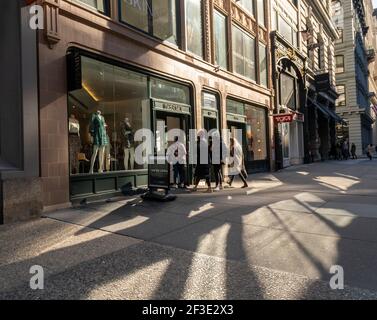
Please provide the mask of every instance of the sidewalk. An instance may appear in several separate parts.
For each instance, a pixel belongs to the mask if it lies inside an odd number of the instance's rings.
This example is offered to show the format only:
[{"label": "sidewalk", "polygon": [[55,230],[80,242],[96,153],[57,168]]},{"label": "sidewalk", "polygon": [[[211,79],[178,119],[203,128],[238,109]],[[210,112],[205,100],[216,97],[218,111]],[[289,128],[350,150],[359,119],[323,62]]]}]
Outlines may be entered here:
[{"label": "sidewalk", "polygon": [[[211,194],[204,193],[205,189],[196,193],[179,194],[176,201],[169,203],[144,202],[139,198],[125,198],[116,202],[89,204],[84,207],[47,214],[45,219],[0,228],[0,241],[7,244],[0,253],[0,298],[48,298],[171,299],[321,299],[350,298],[354,299],[377,298],[377,275],[374,270],[377,263],[377,168],[368,161],[328,162],[301,166],[275,173],[250,175],[250,188],[245,190],[234,188]],[[43,265],[47,270],[46,289],[41,293],[31,292],[27,285],[29,277],[27,270],[33,264]],[[330,268],[333,264],[344,267],[346,290],[334,291],[329,288]]]}]

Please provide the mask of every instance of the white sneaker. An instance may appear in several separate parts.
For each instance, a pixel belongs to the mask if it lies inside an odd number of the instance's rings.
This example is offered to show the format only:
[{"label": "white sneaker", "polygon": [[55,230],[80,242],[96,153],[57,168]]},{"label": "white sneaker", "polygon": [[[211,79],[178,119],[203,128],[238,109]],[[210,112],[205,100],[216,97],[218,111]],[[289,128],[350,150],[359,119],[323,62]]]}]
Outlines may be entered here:
[{"label": "white sneaker", "polygon": [[220,187],[219,186],[214,189],[215,192],[219,192],[220,191]]}]

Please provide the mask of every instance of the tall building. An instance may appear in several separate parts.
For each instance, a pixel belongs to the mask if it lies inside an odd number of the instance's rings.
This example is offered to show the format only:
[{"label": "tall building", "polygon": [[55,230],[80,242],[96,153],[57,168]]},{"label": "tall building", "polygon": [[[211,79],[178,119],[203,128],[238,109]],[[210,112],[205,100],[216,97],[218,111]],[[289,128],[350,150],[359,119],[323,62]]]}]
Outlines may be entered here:
[{"label": "tall building", "polygon": [[[162,135],[157,124],[162,124],[163,130],[183,129],[187,141],[189,128],[242,130],[246,164],[249,173],[269,170],[271,166],[270,158],[273,145],[273,128],[270,115],[273,107],[270,67],[269,18],[269,3],[261,0],[201,0],[47,0],[39,0],[33,3],[42,6],[44,17],[44,27],[38,31],[37,50],[37,76],[39,87],[33,91],[39,94],[39,119],[32,122],[39,126],[39,140],[37,134],[29,135],[41,142],[35,143],[41,158],[32,160],[40,172],[36,172],[40,184],[43,210],[48,210],[70,206],[73,202],[108,197],[118,193],[125,186],[146,186],[148,177],[147,166],[135,163],[135,150],[141,143],[134,135],[139,128],[151,129],[157,140]],[[9,211],[5,215],[5,222],[17,218],[17,213]],[[23,21],[22,25],[25,29],[29,21]],[[187,178],[193,169],[189,165]]]},{"label": "tall building", "polygon": [[335,85],[334,41],[338,38],[338,33],[331,19],[331,1],[273,0],[271,2],[273,69],[273,80],[276,91],[274,112],[276,164],[277,168],[281,168],[305,162],[317,161],[327,159],[332,146],[336,139],[335,127],[343,121],[335,112],[335,103],[337,96]]},{"label": "tall building", "polygon": [[377,10],[373,9],[373,4],[371,0],[367,0],[365,1],[367,16],[366,14],[367,23],[369,30],[366,38],[367,54],[368,61],[369,65],[369,78],[368,76],[369,84],[369,92],[371,108],[370,115],[374,121],[372,125],[372,144],[377,146],[377,80],[377,65],[376,61],[377,45]]},{"label": "tall building", "polygon": [[341,116],[347,121],[348,126],[340,127],[338,131],[338,137],[342,139],[349,139],[350,144],[355,143],[357,150],[357,154],[361,155],[365,150],[368,144],[372,142],[372,125],[374,120],[371,114],[370,102],[369,79],[369,63],[373,61],[373,50],[369,51],[367,38],[369,33],[368,18],[371,8],[370,0],[336,0],[332,1],[333,13],[333,20],[337,27],[341,36],[336,45],[336,69],[337,91],[339,95],[336,111]]}]

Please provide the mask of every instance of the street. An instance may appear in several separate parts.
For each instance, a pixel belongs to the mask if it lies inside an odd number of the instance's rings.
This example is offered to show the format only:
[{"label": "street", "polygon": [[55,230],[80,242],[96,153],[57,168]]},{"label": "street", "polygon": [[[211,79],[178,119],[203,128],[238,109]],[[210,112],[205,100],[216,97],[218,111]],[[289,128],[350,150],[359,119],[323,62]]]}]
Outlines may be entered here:
[{"label": "street", "polygon": [[[196,193],[182,192],[173,203],[144,202],[138,197],[123,198],[45,214],[42,219],[0,226],[0,299],[377,299],[377,161],[361,160],[331,161],[293,167],[276,173],[249,175],[250,189],[240,189],[241,183],[237,178],[233,188],[210,194],[204,192],[204,188]],[[42,266],[45,274],[44,290],[32,290],[28,284],[32,275],[28,272],[33,265]],[[344,269],[344,290],[331,290],[329,283],[332,276],[329,269],[336,264]]]}]

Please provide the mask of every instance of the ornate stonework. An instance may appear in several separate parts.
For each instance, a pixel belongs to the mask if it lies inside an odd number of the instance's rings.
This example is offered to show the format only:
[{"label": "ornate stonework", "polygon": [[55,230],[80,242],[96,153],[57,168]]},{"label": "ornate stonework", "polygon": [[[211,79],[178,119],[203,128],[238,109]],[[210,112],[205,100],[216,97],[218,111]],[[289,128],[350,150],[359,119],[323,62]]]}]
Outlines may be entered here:
[{"label": "ornate stonework", "polygon": [[252,33],[252,34],[257,35],[257,30],[258,30],[256,21],[250,16],[248,15],[240,8],[234,3],[232,1],[231,6],[231,12],[232,18],[236,21],[246,29]]},{"label": "ornate stonework", "polygon": [[205,41],[205,60],[209,62],[211,62],[211,20],[210,16],[211,14],[210,5],[211,5],[209,0],[204,0],[204,19]]},{"label": "ornate stonework", "polygon": [[45,28],[44,30],[45,36],[50,47],[51,48],[60,41],[59,22],[59,16],[60,0],[42,0],[41,2],[43,6],[44,10],[45,20]]}]

